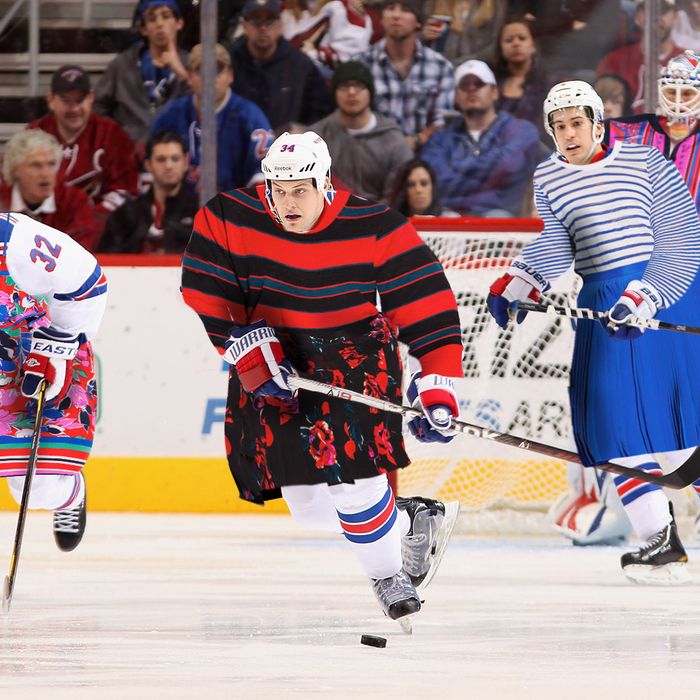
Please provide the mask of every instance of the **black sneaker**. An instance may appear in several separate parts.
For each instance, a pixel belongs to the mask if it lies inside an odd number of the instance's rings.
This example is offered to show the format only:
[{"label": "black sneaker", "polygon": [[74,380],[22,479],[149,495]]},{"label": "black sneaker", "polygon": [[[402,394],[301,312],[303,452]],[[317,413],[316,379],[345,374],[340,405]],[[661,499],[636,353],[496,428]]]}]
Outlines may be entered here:
[{"label": "black sneaker", "polygon": [[86,493],[81,502],[73,508],[65,510],[55,510],[53,516],[53,531],[55,540],[59,549],[66,552],[74,550],[78,546],[82,539],[86,525]]},{"label": "black sneaker", "polygon": [[427,586],[438,568],[448,541],[454,527],[459,510],[459,501],[444,503],[436,500],[420,497],[411,497],[405,498],[397,497],[396,502],[397,508],[408,513],[411,523],[408,533],[402,537],[402,557],[404,569],[411,579],[414,586]]},{"label": "black sneaker", "polygon": [[686,566],[688,559],[686,552],[679,538],[671,505],[671,522],[661,530],[648,539],[647,543],[638,550],[624,554],[621,558],[621,565],[626,576],[631,580],[637,583],[651,585],[683,585],[691,582],[690,575]]}]

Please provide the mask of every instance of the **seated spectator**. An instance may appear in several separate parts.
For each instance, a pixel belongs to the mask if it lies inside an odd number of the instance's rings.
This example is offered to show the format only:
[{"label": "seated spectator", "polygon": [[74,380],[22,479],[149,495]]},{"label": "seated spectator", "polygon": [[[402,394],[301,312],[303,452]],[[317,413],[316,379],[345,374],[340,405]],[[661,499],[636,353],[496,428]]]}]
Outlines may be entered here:
[{"label": "seated spectator", "polygon": [[[268,120],[257,105],[241,97],[230,89],[234,79],[228,51],[218,43],[215,48],[217,74],[214,86],[216,105],[217,143],[217,187],[220,191],[247,186],[253,178],[260,176],[260,162],[273,138]],[[188,145],[190,168],[187,179],[190,184],[199,186],[199,167],[201,163],[201,134],[200,117],[202,86],[200,72],[202,51],[200,43],[191,50],[189,57],[189,82],[194,93],[174,100],[164,107],[153,123],[152,132],[173,131],[181,136]]]},{"label": "seated spectator", "polygon": [[593,81],[592,86],[598,94],[603,102],[605,119],[615,119],[632,114],[631,101],[631,96],[629,87],[624,79],[617,75],[604,73],[599,76]]},{"label": "seated spectator", "polygon": [[467,216],[519,216],[523,205],[523,199],[539,158],[540,146],[538,131],[530,122],[516,118],[507,112],[495,110],[499,95],[494,74],[486,64],[480,61],[468,61],[458,67],[456,72],[457,84],[456,105],[463,115],[449,122],[445,128],[434,133],[421,151],[421,155],[433,168],[436,173],[441,204]]},{"label": "seated spectator", "polygon": [[542,105],[553,82],[537,56],[537,48],[531,26],[528,20],[523,18],[514,18],[506,21],[498,36],[498,58],[495,72],[500,94],[498,109],[509,112],[518,118],[528,120],[536,126],[540,133],[540,140],[551,147],[551,140],[545,129],[542,114]]},{"label": "seated spectator", "polygon": [[[596,68],[596,77],[606,73],[612,73],[618,75],[626,81],[630,88],[632,96],[632,109],[636,114],[644,111],[644,82],[645,61],[642,40],[635,43],[616,49],[605,55]],[[676,18],[676,11],[674,3],[669,0],[659,0],[659,19],[657,27],[657,33],[659,44],[659,58],[658,67],[653,68],[655,72],[662,67],[672,58],[683,53],[683,49],[675,44],[671,34]],[[640,2],[635,13],[635,20],[638,26],[643,30],[645,13],[644,4]]]},{"label": "seated spectator", "polygon": [[370,15],[365,10],[363,0],[319,0],[313,11],[296,9],[294,3],[290,9],[288,2],[282,12],[283,34],[285,38],[315,61],[324,76],[330,77],[333,70],[339,62],[348,61],[352,56],[368,49],[375,31]]},{"label": "seated spectator", "polygon": [[92,207],[87,194],[79,188],[56,181],[61,157],[61,147],[55,137],[37,129],[18,131],[5,145],[3,157],[2,180],[0,184],[0,210],[26,214],[48,225],[63,231],[91,252],[96,249],[98,233]]},{"label": "seated spectator", "polygon": [[403,166],[397,175],[390,205],[405,216],[424,216],[457,217],[457,213],[442,206],[439,201],[437,179],[431,166],[423,159],[417,158],[411,160]]},{"label": "seated spectator", "polygon": [[337,106],[335,112],[312,126],[311,130],[318,134],[326,141],[334,164],[333,175],[340,177],[351,191],[369,199],[377,201],[388,199],[397,169],[412,157],[413,153],[403,136],[401,129],[394,120],[373,112],[374,83],[368,68],[358,60],[339,64],[333,75],[332,88]]},{"label": "seated spectator", "polygon": [[499,31],[508,11],[508,0],[475,0],[466,3],[462,0],[430,0],[428,4],[428,21],[423,25],[422,38],[427,45],[437,50],[435,43],[440,40],[443,29],[442,22],[431,22],[430,17],[450,20],[444,44],[443,55],[454,63],[460,63],[468,59],[477,59],[494,65],[497,57],[496,53],[498,44],[497,39]]},{"label": "seated spectator", "polygon": [[167,102],[188,92],[186,61],[186,52],[177,46],[177,36],[184,26],[176,0],[142,0],[139,6],[141,22],[140,30],[143,41],[118,54],[110,63],[95,88],[95,111],[118,122],[136,144],[144,144],[156,113]]},{"label": "seated spectator", "polygon": [[146,145],[144,165],[153,178],[149,191],[137,198],[126,202],[110,216],[99,249],[101,253],[181,253],[185,248],[191,233],[194,216],[199,207],[197,194],[184,181],[189,162],[186,146],[181,137],[174,132],[160,132],[150,137]]},{"label": "seated spectator", "polygon": [[386,36],[366,52],[354,57],[367,65],[372,73],[376,90],[375,111],[398,122],[410,146],[414,150],[425,142],[433,132],[445,123],[445,112],[451,110],[454,99],[454,68],[442,55],[423,45],[417,36],[423,21],[422,5],[421,0],[383,0],[381,20]]},{"label": "seated spectator", "polygon": [[280,0],[246,0],[240,17],[244,35],[235,40],[231,50],[232,65],[235,78],[235,89],[238,94],[258,105],[265,114],[274,128],[287,121],[294,121],[309,125],[328,115],[334,109],[326,82],[311,59],[282,37],[281,7]]},{"label": "seated spectator", "polygon": [[30,123],[27,127],[40,129],[55,136],[62,147],[63,154],[58,173],[58,180],[78,187],[86,192],[95,210],[95,217],[101,232],[109,214],[124,202],[128,194],[138,195],[138,163],[134,150],[134,145],[122,128],[111,119],[94,114],[92,110],[94,95],[88,74],[79,66],[63,66],[53,74],[47,100],[50,112],[43,117]]},{"label": "seated spectator", "polygon": [[673,28],[671,38],[676,45],[686,49],[690,49],[697,53],[700,53],[700,0],[677,0],[676,4],[677,10],[677,14],[676,21]]}]

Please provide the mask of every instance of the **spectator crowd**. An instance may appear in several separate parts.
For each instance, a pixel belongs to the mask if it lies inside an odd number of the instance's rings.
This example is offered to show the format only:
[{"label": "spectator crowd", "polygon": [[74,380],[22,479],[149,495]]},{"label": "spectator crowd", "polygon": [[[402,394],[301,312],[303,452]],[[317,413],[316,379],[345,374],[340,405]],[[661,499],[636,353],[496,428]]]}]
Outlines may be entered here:
[{"label": "spectator crowd", "polygon": [[[366,198],[388,203],[410,216],[518,217],[532,214],[532,175],[538,163],[554,149],[542,122],[542,103],[550,87],[561,80],[580,79],[592,83],[604,101],[606,118],[621,119],[644,112],[645,71],[660,69],[687,49],[700,50],[700,3],[696,0],[660,0],[657,33],[659,49],[658,66],[645,67],[642,36],[646,3],[634,0],[241,0],[227,5],[216,48],[215,95],[217,140],[217,188],[223,190],[260,183],[260,162],[277,133],[313,129],[326,140],[334,163],[333,182]],[[184,249],[198,204],[201,161],[201,49],[190,4],[181,0],[140,0],[133,15],[139,40],[114,58],[95,82],[80,65],[63,65],[53,74],[47,96],[48,113],[13,136],[4,148],[0,186],[0,209],[24,212],[66,232],[90,250],[117,253],[178,253]]]}]

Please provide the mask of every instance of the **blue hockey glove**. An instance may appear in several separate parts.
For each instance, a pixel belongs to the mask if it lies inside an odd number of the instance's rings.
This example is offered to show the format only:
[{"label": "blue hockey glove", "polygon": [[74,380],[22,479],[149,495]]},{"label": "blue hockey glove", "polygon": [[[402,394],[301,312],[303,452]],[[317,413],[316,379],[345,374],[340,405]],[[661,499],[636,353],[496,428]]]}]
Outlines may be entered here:
[{"label": "blue hockey glove", "polygon": [[235,366],[244,390],[256,397],[272,397],[285,401],[293,399],[297,393],[287,385],[287,377],[298,374],[285,357],[274,330],[263,319],[247,326],[234,326],[231,330],[231,336],[225,343],[224,359]]},{"label": "blue hockey glove", "polygon": [[407,424],[412,435],[422,442],[433,442],[448,443],[453,439],[456,433],[452,426],[452,420],[459,417],[459,405],[452,378],[434,374],[422,377],[421,372],[417,372],[411,376],[407,392],[407,397],[410,404],[413,408],[419,408],[424,412],[424,417],[415,417]]},{"label": "blue hockey glove", "polygon": [[647,320],[653,318],[659,309],[663,308],[663,302],[660,294],[651,284],[634,279],[627,287],[621,296],[608,313],[608,319],[601,319],[601,323],[610,337],[619,340],[634,340],[640,337],[645,329],[626,325],[626,322],[635,317]]},{"label": "blue hockey glove", "polygon": [[23,396],[34,399],[38,398],[42,380],[46,380],[47,386],[44,400],[49,401],[55,398],[62,399],[68,391],[72,378],[70,367],[73,359],[76,355],[80,345],[79,336],[63,332],[51,326],[42,328],[37,328],[33,331],[30,346],[30,350],[23,363],[20,390]]},{"label": "blue hockey glove", "polygon": [[[530,299],[538,303],[541,298],[539,291],[530,283],[519,277],[505,274],[491,285],[487,299],[487,306],[489,311],[501,328],[506,328],[509,321],[509,310],[514,303],[521,300]],[[521,324],[528,312],[524,310],[518,310],[516,314],[516,322]]]}]

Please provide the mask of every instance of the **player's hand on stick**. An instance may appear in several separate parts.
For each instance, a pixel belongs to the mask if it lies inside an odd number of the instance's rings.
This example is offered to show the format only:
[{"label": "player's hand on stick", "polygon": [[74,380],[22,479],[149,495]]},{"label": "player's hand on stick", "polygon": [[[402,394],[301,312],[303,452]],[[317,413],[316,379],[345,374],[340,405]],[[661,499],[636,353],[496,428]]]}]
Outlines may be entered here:
[{"label": "player's hand on stick", "polygon": [[71,364],[78,351],[80,343],[78,336],[63,332],[51,326],[42,328],[36,328],[32,333],[30,350],[23,363],[22,368],[21,393],[26,397],[35,399],[39,396],[42,380],[46,379],[47,385],[45,400],[49,401],[55,398],[62,399],[68,391],[72,379]]},{"label": "player's hand on stick", "polygon": [[624,325],[635,317],[647,320],[653,318],[659,309],[663,308],[663,302],[660,294],[651,284],[634,279],[627,287],[621,296],[608,313],[608,319],[601,319],[604,329],[612,338],[620,340],[636,340],[644,332],[644,328]]},{"label": "player's hand on stick", "polygon": [[437,442],[446,443],[451,441],[456,433],[452,426],[453,419],[459,418],[460,409],[452,378],[430,373],[423,378],[420,371],[412,375],[407,392],[407,397],[412,407],[422,409],[424,417],[416,417],[411,420],[408,425],[410,431],[420,442]]},{"label": "player's hand on stick", "polygon": [[[541,297],[539,290],[532,284],[523,278],[509,274],[506,274],[499,278],[491,285],[487,299],[488,310],[501,328],[506,328],[510,317],[509,310],[519,301],[529,299],[539,304]],[[527,310],[516,310],[516,323],[521,323],[527,314]]]},{"label": "player's hand on stick", "polygon": [[231,331],[231,335],[225,344],[224,359],[235,366],[244,390],[256,397],[272,397],[282,400],[292,400],[297,392],[291,389],[287,382],[287,377],[297,374],[290,362],[285,357],[283,351],[275,332],[263,319],[247,326],[234,326]]}]

